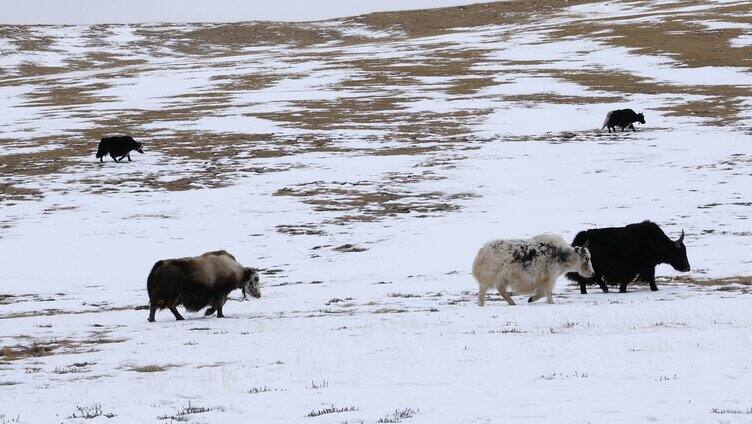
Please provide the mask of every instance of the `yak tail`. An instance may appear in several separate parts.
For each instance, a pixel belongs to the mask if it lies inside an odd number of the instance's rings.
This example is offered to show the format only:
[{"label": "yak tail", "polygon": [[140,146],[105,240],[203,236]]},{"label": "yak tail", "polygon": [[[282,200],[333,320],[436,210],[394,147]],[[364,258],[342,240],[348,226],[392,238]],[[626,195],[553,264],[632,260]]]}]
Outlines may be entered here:
[{"label": "yak tail", "polygon": [[608,125],[612,115],[613,111],[609,111],[607,114],[605,119],[601,128],[601,130],[605,128]]},{"label": "yak tail", "polygon": [[472,274],[477,283],[485,286],[488,282],[489,279],[487,275],[488,268],[489,262],[492,259],[488,257],[488,248],[484,245],[478,252],[473,262],[472,269]]},{"label": "yak tail", "polygon": [[98,159],[104,157],[107,153],[107,149],[103,145],[102,143],[99,144],[97,152],[95,156]]},{"label": "yak tail", "polygon": [[480,271],[480,260],[479,258],[480,254],[478,254],[474,260],[472,268],[472,274],[475,280],[479,283],[481,282]]},{"label": "yak tail", "polygon": [[150,272],[147,278],[147,289],[152,286],[153,282],[154,282],[155,274],[158,268],[162,266],[164,262],[165,261],[161,260],[155,263]]}]

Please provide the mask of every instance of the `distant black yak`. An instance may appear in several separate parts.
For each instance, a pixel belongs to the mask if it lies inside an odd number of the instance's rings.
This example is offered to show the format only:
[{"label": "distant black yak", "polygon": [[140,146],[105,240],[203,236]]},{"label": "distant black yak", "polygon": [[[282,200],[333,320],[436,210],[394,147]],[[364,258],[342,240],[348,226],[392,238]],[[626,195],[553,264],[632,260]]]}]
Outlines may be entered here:
[{"label": "distant black yak", "polygon": [[224,317],[222,309],[229,293],[237,289],[242,289],[244,295],[248,292],[255,298],[261,297],[258,272],[252,268],[244,267],[237,262],[234,256],[223,250],[204,253],[195,257],[161,260],[155,263],[147,279],[147,288],[150,304],[149,322],[154,322],[156,310],[168,308],[178,320],[184,320],[176,308],[180,303],[189,311],[195,312],[209,306],[204,315],[208,316],[217,313],[218,318]]},{"label": "distant black yak", "polygon": [[648,282],[652,291],[658,290],[655,281],[655,267],[659,264],[669,264],[675,269],[682,272],[691,271],[684,243],[684,230],[676,241],[672,240],[662,231],[658,225],[650,221],[645,221],[641,223],[631,224],[624,227],[617,227],[594,229],[579,232],[572,242],[572,246],[581,246],[587,244],[591,257],[594,273],[592,277],[586,278],[574,273],[565,274],[567,278],[578,283],[582,294],[586,294],[586,284],[597,283],[604,292],[608,292],[607,284],[620,284],[620,292],[626,292],[627,284],[635,280]]},{"label": "distant black yak", "polygon": [[608,113],[601,129],[608,128],[609,133],[613,129],[616,131],[615,127],[621,127],[622,131],[626,128],[630,128],[634,131],[636,131],[634,127],[634,122],[639,122],[645,125],[645,119],[643,113],[636,114],[632,109],[621,109],[608,112]]},{"label": "distant black yak", "polygon": [[98,146],[96,157],[102,162],[105,155],[109,154],[114,161],[118,162],[126,156],[130,162],[131,160],[129,152],[134,150],[142,154],[143,154],[142,143],[136,142],[131,136],[115,136],[111,137],[106,137],[102,138]]}]

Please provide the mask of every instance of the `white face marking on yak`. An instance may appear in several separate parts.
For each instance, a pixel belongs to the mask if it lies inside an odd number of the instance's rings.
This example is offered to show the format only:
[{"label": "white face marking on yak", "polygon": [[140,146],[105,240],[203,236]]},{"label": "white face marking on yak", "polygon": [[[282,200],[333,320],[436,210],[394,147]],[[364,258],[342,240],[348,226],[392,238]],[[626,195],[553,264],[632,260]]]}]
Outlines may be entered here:
[{"label": "white face marking on yak", "polygon": [[245,298],[247,293],[250,293],[252,297],[257,298],[261,298],[259,279],[259,274],[255,269],[251,268],[245,268],[245,274],[244,272],[246,278],[243,282],[241,288]]},{"label": "white face marking on yak", "polygon": [[583,276],[588,278],[594,276],[594,270],[592,266],[590,253],[587,247],[588,243],[587,242],[581,247],[575,247],[574,251],[578,256],[578,260],[580,265],[577,273]]}]

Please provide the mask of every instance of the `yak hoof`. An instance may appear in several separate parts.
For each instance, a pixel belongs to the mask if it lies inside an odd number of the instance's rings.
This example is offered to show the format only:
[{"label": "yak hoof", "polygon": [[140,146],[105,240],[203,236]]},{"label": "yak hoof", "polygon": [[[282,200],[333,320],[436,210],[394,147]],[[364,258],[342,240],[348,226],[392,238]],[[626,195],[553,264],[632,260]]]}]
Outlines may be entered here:
[{"label": "yak hoof", "polygon": [[147,321],[150,322],[155,322],[155,319],[153,318],[148,318]]},{"label": "yak hoof", "polygon": [[659,290],[657,286],[651,286],[650,289],[652,291],[657,291]]},{"label": "yak hoof", "polygon": [[532,296],[528,298],[528,303],[531,303],[535,301],[534,297]]}]

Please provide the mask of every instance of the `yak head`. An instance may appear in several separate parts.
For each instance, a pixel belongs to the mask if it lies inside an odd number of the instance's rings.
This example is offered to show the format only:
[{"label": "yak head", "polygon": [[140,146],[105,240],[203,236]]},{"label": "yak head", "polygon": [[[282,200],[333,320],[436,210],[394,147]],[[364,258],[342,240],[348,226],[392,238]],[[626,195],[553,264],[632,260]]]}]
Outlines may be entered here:
[{"label": "yak head", "polygon": [[684,239],[684,231],[683,229],[681,235],[676,241],[672,241],[667,256],[667,262],[675,269],[682,272],[687,272],[691,270],[686,251],[686,247],[683,241]]},{"label": "yak head", "polygon": [[637,121],[638,122],[642,123],[640,124],[645,124],[645,119],[643,113],[640,113],[636,115]]},{"label": "yak head", "polygon": [[134,150],[142,154],[144,153],[143,151],[143,147],[142,143],[138,142],[137,142]]},{"label": "yak head", "polygon": [[589,278],[594,275],[594,270],[591,261],[591,255],[588,248],[589,241],[587,240],[583,246],[578,246],[573,248],[574,252],[576,268],[575,271],[584,277]]},{"label": "yak head", "polygon": [[244,278],[241,287],[243,294],[244,299],[249,292],[254,298],[261,298],[259,279],[259,275],[256,269],[250,268],[244,268]]}]

